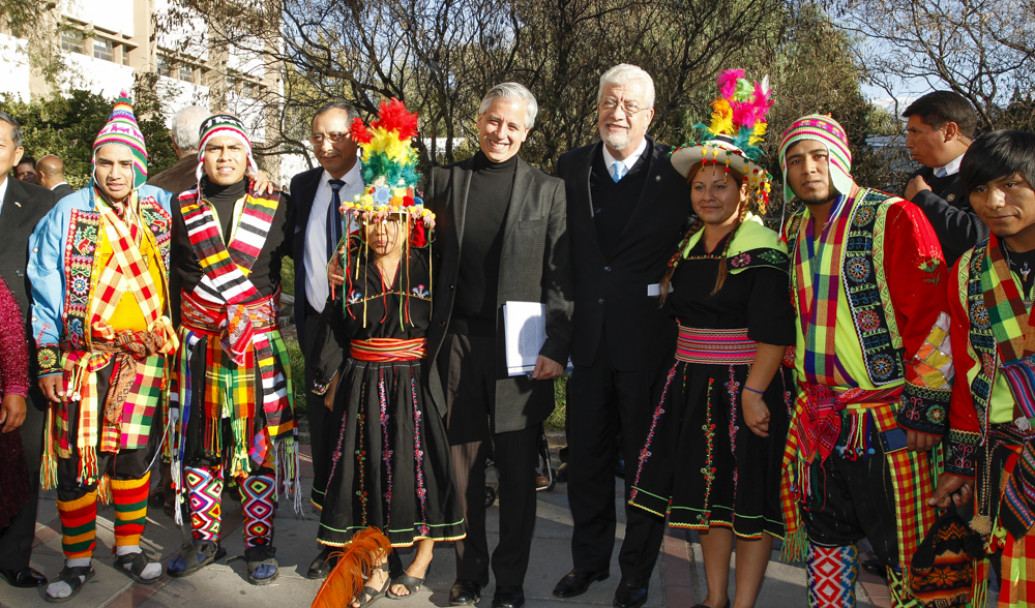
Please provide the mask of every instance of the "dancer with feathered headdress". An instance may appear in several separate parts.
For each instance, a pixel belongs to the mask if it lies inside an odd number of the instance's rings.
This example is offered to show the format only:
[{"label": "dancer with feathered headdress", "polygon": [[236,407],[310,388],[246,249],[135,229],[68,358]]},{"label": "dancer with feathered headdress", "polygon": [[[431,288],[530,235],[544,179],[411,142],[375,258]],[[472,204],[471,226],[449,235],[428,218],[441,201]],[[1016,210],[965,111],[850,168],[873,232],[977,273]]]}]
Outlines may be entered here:
[{"label": "dancer with feathered headdress", "polygon": [[730,606],[728,587],[731,555],[736,538],[736,606],[753,606],[765,573],[774,537],[783,537],[779,499],[779,475],[792,383],[789,369],[781,365],[786,346],[793,343],[793,317],[788,290],[786,249],[755,213],[768,201],[769,181],[758,146],[766,130],[765,115],[772,102],[767,85],[745,80],[743,70],[728,70],[718,78],[721,95],[712,103],[712,123],[696,125],[699,141],[677,149],[671,156],[672,165],[688,179],[696,220],[673,255],[663,285],[665,306],[680,324],[677,348],[633,478],[629,504],[668,518],[670,526],[697,530],[702,543],[708,594],[699,607],[721,608]]},{"label": "dancer with feathered headdress", "polygon": [[417,155],[411,144],[417,132],[417,118],[397,99],[381,103],[379,116],[367,126],[357,119],[351,127],[351,137],[360,147],[365,190],[353,201],[342,204],[345,237],[330,270],[344,284],[332,287],[332,298],[326,309],[333,338],[349,353],[340,369],[318,371],[325,381],[337,381],[332,419],[340,421],[317,538],[325,548],[316,560],[337,561],[340,548],[369,525],[383,529],[392,548],[418,545],[413,563],[390,582],[384,570],[373,569],[353,605],[364,605],[385,594],[401,598],[418,591],[431,560],[434,541],[464,538],[463,520],[450,473],[448,445],[442,420],[426,390],[426,337],[431,311],[429,244],[435,217],[415,194]]}]

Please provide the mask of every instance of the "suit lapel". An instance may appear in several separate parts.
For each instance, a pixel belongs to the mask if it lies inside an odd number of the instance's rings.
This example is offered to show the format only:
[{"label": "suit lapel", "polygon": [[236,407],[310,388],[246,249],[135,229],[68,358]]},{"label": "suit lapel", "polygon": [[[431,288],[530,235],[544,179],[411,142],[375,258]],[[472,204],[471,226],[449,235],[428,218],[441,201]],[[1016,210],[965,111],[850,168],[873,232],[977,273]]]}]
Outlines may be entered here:
[{"label": "suit lapel", "polygon": [[307,226],[316,193],[318,189],[323,170],[322,167],[317,170],[313,170],[313,174],[304,183],[303,191],[299,193],[298,217],[295,224],[304,228]]},{"label": "suit lapel", "polygon": [[647,136],[647,146],[643,153],[647,164],[645,181],[638,198],[620,234],[615,250],[616,255],[628,237],[638,228],[646,226],[647,222],[635,221],[631,218],[646,217],[651,211],[650,207],[659,197],[663,182],[661,175],[667,161],[658,154],[653,140]]},{"label": "suit lapel", "polygon": [[517,223],[517,219],[527,202],[533,176],[532,169],[519,157],[517,163],[514,181],[505,218],[504,231],[504,243],[509,241]]},{"label": "suit lapel", "polygon": [[13,229],[21,226],[32,212],[30,208],[31,204],[25,192],[15,178],[9,176],[7,179],[9,183],[5,195],[2,208],[0,212],[0,235],[6,235]]},{"label": "suit lapel", "polygon": [[473,169],[473,156],[454,168],[452,178],[454,182],[453,186],[457,194],[455,202],[454,215],[454,222],[456,233],[456,241],[458,248],[462,246],[465,222],[466,220],[466,209],[468,204],[469,190]]}]

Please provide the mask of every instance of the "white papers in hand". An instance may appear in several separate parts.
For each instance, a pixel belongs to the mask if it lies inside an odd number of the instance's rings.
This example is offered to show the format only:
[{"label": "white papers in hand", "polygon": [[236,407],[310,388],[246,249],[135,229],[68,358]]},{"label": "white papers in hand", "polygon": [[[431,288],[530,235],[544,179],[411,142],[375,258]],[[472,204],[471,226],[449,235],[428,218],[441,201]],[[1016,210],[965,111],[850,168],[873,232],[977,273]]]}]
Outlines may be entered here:
[{"label": "white papers in hand", "polygon": [[503,307],[506,361],[509,375],[514,376],[531,373],[534,369],[539,353],[546,339],[545,322],[545,305],[539,302],[507,301]]}]

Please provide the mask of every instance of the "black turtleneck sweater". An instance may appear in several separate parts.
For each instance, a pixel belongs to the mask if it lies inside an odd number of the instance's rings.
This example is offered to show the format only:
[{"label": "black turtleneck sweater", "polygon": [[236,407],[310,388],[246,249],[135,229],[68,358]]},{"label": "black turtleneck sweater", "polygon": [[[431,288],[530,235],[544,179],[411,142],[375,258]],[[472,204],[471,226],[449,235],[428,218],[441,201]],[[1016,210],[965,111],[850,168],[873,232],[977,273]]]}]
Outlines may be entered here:
[{"label": "black turtleneck sweater", "polygon": [[[249,276],[261,297],[272,295],[279,287],[281,262],[282,257],[290,253],[290,228],[293,224],[289,215],[289,205],[282,199],[277,206],[269,233]],[[201,279],[202,273],[198,258],[191,245],[178,201],[174,198],[171,205],[173,222],[171,250],[170,292],[173,308],[174,323],[179,324],[180,290],[191,292]],[[233,229],[235,203],[246,195],[249,182],[247,178],[228,186],[221,186],[211,183],[203,176],[201,184],[203,198],[214,208],[225,243],[229,242]],[[268,198],[276,198],[281,196],[276,192]]]},{"label": "black turtleneck sweater", "polygon": [[471,321],[484,321],[494,333],[497,316],[498,279],[506,212],[510,201],[518,159],[516,155],[501,163],[492,163],[480,150],[475,157],[464,222],[457,289],[454,306],[455,316]]}]

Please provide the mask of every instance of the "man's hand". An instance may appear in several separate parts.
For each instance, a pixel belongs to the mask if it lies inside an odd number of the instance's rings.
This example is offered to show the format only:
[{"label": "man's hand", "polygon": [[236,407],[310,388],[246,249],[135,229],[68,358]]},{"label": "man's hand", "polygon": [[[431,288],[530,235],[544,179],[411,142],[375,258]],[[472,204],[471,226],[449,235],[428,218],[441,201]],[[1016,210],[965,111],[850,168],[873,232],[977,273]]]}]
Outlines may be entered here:
[{"label": "man's hand", "polygon": [[932,497],[928,501],[928,506],[936,506],[940,508],[946,508],[950,506],[950,497],[953,504],[958,507],[970,502],[974,480],[947,473],[943,473],[940,477]]},{"label": "man's hand", "polygon": [[272,194],[275,190],[275,184],[271,181],[266,173],[260,170],[257,173],[251,176],[253,183],[253,190],[255,193],[267,195]]},{"label": "man's hand", "polygon": [[918,175],[910,180],[906,187],[904,198],[911,201],[917,193],[924,190],[930,191],[932,189],[927,182],[920,176]]},{"label": "man's hand", "polygon": [[930,450],[934,447],[941,441],[942,437],[935,435],[931,435],[910,430],[906,430],[907,440],[907,448],[912,451],[917,452],[925,452]]},{"label": "man's hand", "polygon": [[64,399],[65,394],[63,388],[63,374],[58,373],[39,377],[38,385],[45,398],[55,404],[60,404]]},{"label": "man's hand", "polygon": [[769,436],[768,432],[770,416],[770,412],[761,395],[747,390],[741,391],[741,403],[742,411],[745,422],[753,433],[760,437],[764,438]]},{"label": "man's hand", "polygon": [[25,398],[19,395],[10,394],[12,395],[5,395],[0,403],[0,425],[2,425],[0,432],[7,433],[16,430],[23,424],[26,414],[26,405]]},{"label": "man's hand", "polygon": [[543,355],[539,355],[536,364],[530,378],[537,380],[550,380],[558,377],[563,373],[564,369],[563,365]]}]

